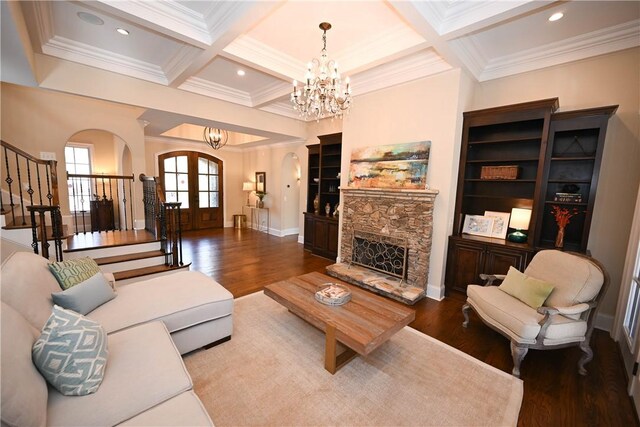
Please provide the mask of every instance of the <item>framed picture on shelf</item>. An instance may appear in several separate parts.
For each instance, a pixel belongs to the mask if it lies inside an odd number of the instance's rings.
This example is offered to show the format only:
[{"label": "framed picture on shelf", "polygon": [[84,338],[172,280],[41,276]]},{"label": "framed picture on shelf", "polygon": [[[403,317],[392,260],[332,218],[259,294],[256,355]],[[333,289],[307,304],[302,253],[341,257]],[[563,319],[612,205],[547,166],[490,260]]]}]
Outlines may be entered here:
[{"label": "framed picture on shelf", "polygon": [[490,217],[494,219],[493,224],[492,233],[491,237],[495,238],[506,239],[507,232],[510,216],[510,212],[485,211],[484,216],[486,217]]},{"label": "framed picture on shelf", "polygon": [[477,215],[466,215],[465,218],[462,233],[473,235],[488,237],[492,237],[494,218],[490,217],[483,216]]}]

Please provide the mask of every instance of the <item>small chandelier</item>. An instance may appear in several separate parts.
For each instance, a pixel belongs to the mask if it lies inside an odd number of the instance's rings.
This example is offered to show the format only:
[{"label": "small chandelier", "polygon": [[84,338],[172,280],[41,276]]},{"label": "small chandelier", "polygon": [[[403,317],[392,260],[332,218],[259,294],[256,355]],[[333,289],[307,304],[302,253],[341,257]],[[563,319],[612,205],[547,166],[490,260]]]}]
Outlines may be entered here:
[{"label": "small chandelier", "polygon": [[227,143],[228,139],[228,133],[226,130],[216,129],[218,128],[205,127],[203,137],[205,143],[215,150],[222,148]]},{"label": "small chandelier", "polygon": [[323,32],[323,46],[320,59],[314,58],[308,65],[305,77],[306,82],[302,90],[298,90],[297,81],[293,80],[293,90],[291,94],[291,100],[294,108],[305,120],[312,116],[317,120],[327,117],[335,117],[342,118],[344,112],[350,108],[352,102],[350,80],[346,77],[344,88],[336,61],[328,59],[326,48],[326,33],[331,27],[331,23],[323,22],[318,26]]}]

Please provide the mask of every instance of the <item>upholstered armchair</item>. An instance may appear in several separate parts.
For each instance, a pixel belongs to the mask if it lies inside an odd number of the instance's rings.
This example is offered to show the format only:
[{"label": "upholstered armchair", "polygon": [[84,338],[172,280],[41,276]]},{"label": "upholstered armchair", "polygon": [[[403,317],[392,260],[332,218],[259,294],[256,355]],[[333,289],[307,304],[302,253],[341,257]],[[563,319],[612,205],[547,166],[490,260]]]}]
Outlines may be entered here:
[{"label": "upholstered armchair", "polygon": [[[520,377],[520,366],[529,349],[553,349],[575,345],[579,346],[584,353],[578,363],[578,367],[580,375],[586,375],[585,364],[592,360],[593,354],[589,344],[593,329],[599,301],[608,287],[609,277],[603,266],[596,260],[581,254],[564,252],[553,250],[544,250],[536,254],[523,274],[516,271],[510,271],[508,277],[504,275],[481,275],[481,279],[486,280],[485,286],[469,285],[467,289],[467,301],[462,310],[464,317],[463,327],[467,327],[469,322],[469,309],[473,309],[485,324],[510,339],[513,364],[512,375]],[[514,275],[526,278],[527,283],[534,282],[534,293],[538,292],[537,298],[538,304],[531,302],[530,295],[518,295],[530,285],[519,282],[520,287],[513,293]],[[499,280],[504,280],[500,287],[493,285]],[[510,284],[511,290],[506,287],[508,280]],[[541,289],[548,291],[539,295]],[[533,308],[540,303],[539,308]]]}]

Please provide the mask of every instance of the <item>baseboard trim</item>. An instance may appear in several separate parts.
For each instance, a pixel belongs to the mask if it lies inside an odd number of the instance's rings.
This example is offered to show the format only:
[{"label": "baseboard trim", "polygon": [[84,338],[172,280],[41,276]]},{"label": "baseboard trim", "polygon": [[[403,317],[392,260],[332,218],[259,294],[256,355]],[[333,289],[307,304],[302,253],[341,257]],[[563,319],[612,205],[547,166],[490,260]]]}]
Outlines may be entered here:
[{"label": "baseboard trim", "polygon": [[598,313],[596,317],[594,326],[598,329],[611,333],[613,329],[614,320],[614,316],[612,315],[602,313]]},{"label": "baseboard trim", "polygon": [[299,234],[299,228],[295,227],[297,228],[293,228],[285,229],[281,231],[281,235],[282,237],[297,234]]},{"label": "baseboard trim", "polygon": [[438,301],[442,301],[444,298],[444,293],[445,289],[444,287],[436,286],[428,284],[427,286],[426,293],[426,297]]},{"label": "baseboard trim", "polygon": [[300,235],[299,233],[298,238],[298,243],[303,244],[304,244],[304,235]]}]

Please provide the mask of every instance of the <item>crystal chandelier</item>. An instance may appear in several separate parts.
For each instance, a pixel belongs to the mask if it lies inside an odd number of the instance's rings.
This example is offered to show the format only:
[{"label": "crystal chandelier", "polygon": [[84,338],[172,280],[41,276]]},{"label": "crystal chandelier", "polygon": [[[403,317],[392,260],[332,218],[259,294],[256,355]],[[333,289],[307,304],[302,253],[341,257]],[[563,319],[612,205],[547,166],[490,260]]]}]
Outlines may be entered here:
[{"label": "crystal chandelier", "polygon": [[215,150],[222,148],[227,143],[228,139],[228,135],[227,131],[215,128],[205,127],[203,135],[204,142],[208,144],[212,148]]},{"label": "crystal chandelier", "polygon": [[293,106],[305,120],[312,117],[318,120],[327,117],[342,117],[343,113],[349,109],[352,103],[350,81],[348,77],[344,80],[344,87],[338,69],[338,64],[333,60],[328,59],[326,48],[326,33],[331,27],[331,23],[323,22],[318,27],[323,31],[323,46],[320,59],[314,58],[308,65],[305,77],[306,83],[299,91],[297,81],[293,80],[293,90],[291,94],[291,99]]}]

